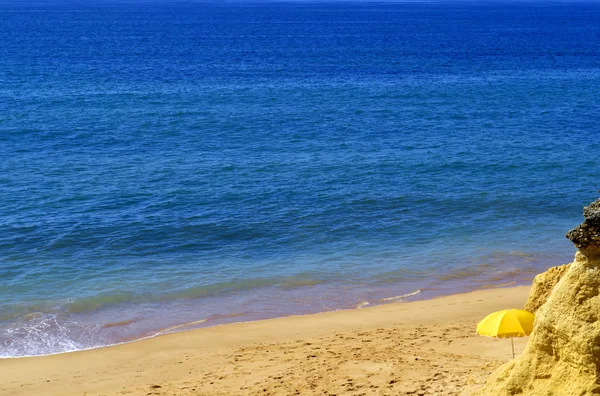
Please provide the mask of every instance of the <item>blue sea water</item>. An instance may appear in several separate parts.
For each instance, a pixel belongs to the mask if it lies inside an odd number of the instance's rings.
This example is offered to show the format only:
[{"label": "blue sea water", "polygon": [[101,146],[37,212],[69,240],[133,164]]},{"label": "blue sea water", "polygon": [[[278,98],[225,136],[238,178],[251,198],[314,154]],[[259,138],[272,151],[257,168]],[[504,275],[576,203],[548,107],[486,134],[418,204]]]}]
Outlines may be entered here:
[{"label": "blue sea water", "polygon": [[247,3],[91,2],[1,2],[0,13],[0,356],[7,357],[54,353],[106,345],[190,327],[399,301],[408,293],[424,298],[455,291],[528,282],[539,270],[569,261],[575,250],[563,234],[581,221],[581,207],[598,196],[600,163],[600,5],[556,3]]}]

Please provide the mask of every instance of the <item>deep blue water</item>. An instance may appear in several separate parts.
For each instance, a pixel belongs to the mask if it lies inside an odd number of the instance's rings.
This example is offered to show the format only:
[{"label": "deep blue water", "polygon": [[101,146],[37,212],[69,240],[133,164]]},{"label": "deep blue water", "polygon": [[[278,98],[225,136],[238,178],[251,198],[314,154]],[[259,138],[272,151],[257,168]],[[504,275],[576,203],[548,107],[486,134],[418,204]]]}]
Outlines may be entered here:
[{"label": "deep blue water", "polygon": [[545,267],[569,261],[575,250],[563,234],[581,221],[581,207],[598,196],[600,163],[600,4],[473,4],[275,3],[202,4],[50,3],[0,3],[0,357],[44,354],[109,344],[176,329],[182,323],[206,320],[205,325],[363,305],[419,290],[423,296],[529,280]]}]

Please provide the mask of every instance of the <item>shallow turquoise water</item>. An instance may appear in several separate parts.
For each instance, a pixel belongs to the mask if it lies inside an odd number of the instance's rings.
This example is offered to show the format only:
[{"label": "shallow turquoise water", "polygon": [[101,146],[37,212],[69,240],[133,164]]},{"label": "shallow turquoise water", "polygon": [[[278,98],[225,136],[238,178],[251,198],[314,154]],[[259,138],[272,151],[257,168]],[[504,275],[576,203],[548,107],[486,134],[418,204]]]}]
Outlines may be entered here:
[{"label": "shallow turquoise water", "polygon": [[149,336],[184,323],[205,320],[204,325],[374,304],[421,289],[419,297],[513,282],[524,283],[544,267],[569,261],[574,250],[563,234],[581,220],[581,207],[597,197],[599,160],[600,9],[597,5],[311,4],[37,4],[0,4],[0,111],[0,356],[43,354],[99,346]]}]

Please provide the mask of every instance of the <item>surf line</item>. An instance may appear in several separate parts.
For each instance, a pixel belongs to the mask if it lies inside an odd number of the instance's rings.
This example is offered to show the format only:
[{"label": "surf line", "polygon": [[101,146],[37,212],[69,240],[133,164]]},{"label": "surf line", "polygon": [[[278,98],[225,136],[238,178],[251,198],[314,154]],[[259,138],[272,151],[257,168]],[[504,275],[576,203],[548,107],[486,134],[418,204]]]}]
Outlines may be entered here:
[{"label": "surf line", "polygon": [[409,293],[397,296],[385,298],[382,299],[382,301],[390,301],[405,298],[419,294],[421,291],[421,289],[417,289],[416,291]]},{"label": "surf line", "polygon": [[156,335],[162,334],[170,331],[178,329],[184,327],[190,326],[195,324],[199,324],[203,323],[207,321],[207,319],[201,319],[203,320],[199,320],[182,324],[180,325],[173,326],[159,330]]}]

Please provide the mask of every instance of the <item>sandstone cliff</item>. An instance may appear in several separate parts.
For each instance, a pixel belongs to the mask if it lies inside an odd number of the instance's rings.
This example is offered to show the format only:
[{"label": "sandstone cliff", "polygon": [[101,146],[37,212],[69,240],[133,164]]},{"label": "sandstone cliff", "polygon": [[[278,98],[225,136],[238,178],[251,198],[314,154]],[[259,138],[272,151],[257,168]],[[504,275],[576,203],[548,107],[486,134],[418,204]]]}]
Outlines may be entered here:
[{"label": "sandstone cliff", "polygon": [[524,307],[528,312],[536,313],[537,311],[547,300],[554,287],[566,272],[570,265],[571,264],[565,264],[563,265],[549,268],[546,272],[539,274],[534,278],[528,300]]},{"label": "sandstone cliff", "polygon": [[566,235],[580,249],[576,254],[575,259],[552,290],[546,302],[538,309],[533,332],[526,348],[520,356],[499,368],[486,382],[481,393],[485,395],[520,395],[534,396],[596,395],[600,393],[600,207],[600,199],[584,209],[585,221]]}]

